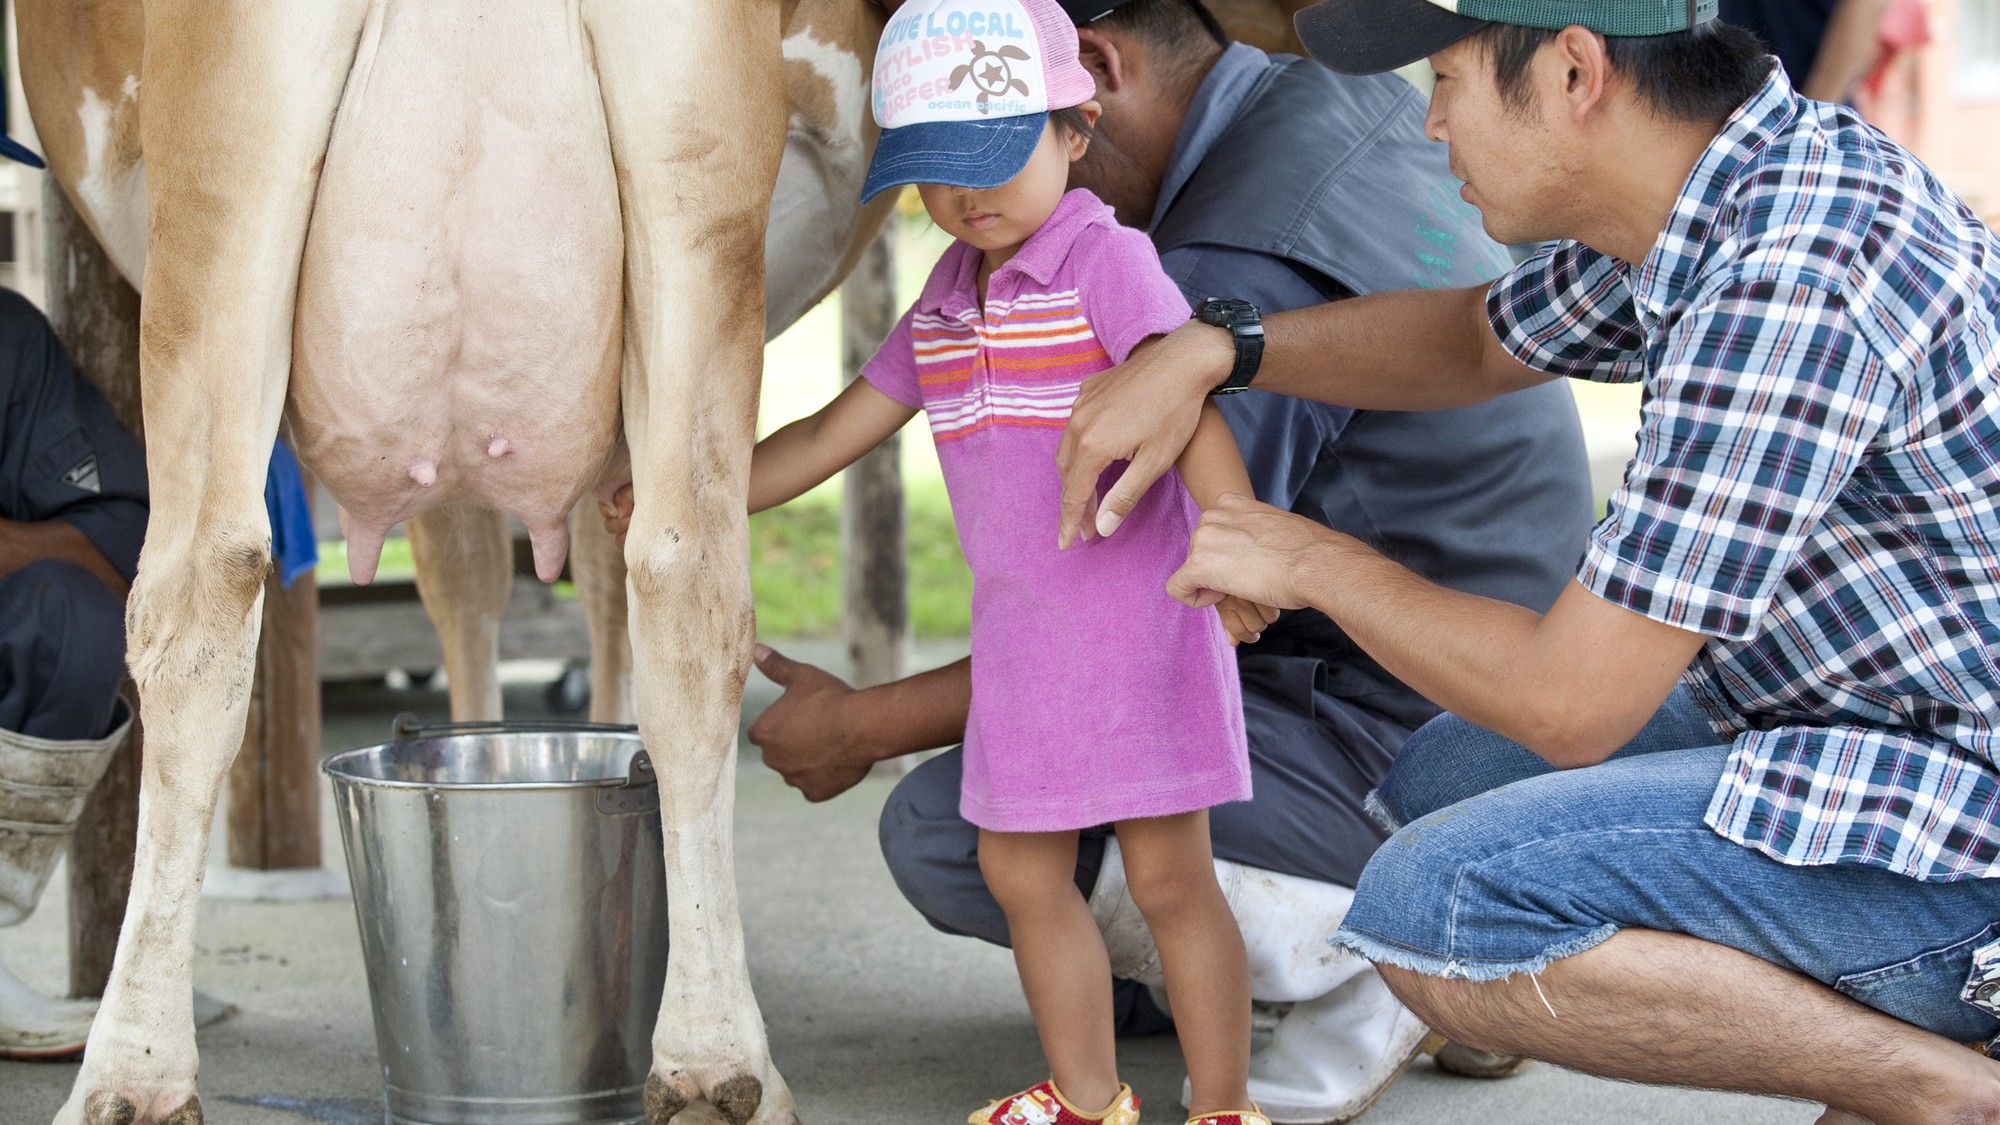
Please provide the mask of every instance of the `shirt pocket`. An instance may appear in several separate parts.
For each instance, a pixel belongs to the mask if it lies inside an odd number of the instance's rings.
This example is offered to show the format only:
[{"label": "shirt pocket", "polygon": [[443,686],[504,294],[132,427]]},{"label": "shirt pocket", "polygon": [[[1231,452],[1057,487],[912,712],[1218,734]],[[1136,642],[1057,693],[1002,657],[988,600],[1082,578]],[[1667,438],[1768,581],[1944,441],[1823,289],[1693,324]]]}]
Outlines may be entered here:
[{"label": "shirt pocket", "polygon": [[47,441],[42,451],[27,467],[26,479],[21,482],[21,495],[30,510],[21,517],[30,520],[46,519],[64,507],[98,493],[102,489],[85,486],[97,483],[98,473],[93,465],[90,471],[71,477],[74,470],[84,469],[95,453],[95,448],[81,428]]}]

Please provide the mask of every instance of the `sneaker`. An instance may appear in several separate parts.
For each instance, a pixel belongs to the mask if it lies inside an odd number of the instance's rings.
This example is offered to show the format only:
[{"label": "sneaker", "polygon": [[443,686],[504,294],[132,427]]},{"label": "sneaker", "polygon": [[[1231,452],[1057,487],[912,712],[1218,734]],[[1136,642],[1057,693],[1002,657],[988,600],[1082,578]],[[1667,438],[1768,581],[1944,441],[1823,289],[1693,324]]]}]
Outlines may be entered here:
[{"label": "sneaker", "polygon": [[1454,1041],[1447,1041],[1433,1053],[1435,1061],[1439,1068],[1456,1075],[1475,1078],[1495,1079],[1509,1077],[1528,1067],[1533,1061],[1524,1056],[1497,1054],[1468,1046]]},{"label": "sneaker", "polygon": [[1029,1089],[994,1102],[969,1116],[968,1125],[1139,1125],[1139,1101],[1128,1086],[1121,1085],[1110,1106],[1096,1114],[1081,1112],[1066,1101],[1051,1078]]},{"label": "sneaker", "polygon": [[1228,1111],[1188,1117],[1187,1125],[1273,1125],[1258,1108],[1247,1110]]}]

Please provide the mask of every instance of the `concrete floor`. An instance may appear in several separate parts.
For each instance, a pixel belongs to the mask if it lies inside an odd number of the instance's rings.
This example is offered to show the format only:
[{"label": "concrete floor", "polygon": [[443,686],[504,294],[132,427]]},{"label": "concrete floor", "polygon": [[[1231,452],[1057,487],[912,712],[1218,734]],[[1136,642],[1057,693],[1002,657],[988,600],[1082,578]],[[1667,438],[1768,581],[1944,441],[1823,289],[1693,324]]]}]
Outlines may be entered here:
[{"label": "concrete floor", "polygon": [[[809,1125],[951,1125],[985,1099],[1025,1086],[1046,1073],[1006,951],[934,932],[899,898],[874,845],[875,816],[893,781],[879,777],[831,803],[808,806],[751,754],[741,760],[736,849],[750,965],[777,1059]],[[194,972],[197,989],[236,1005],[236,1014],[200,1032],[201,1090],[209,1121],[231,1125],[359,1125],[381,1121],[376,1050],[352,907],[345,898],[278,904],[211,898],[202,907]],[[1772,1125],[1810,1122],[1816,1109],[1796,1103],[1622,1085],[1539,1065],[1509,1081],[1483,1082],[1443,1074],[1426,1061],[1417,1064],[1365,1119],[1372,1125],[1476,1121],[1484,1125],[1600,1125],[1605,1122],[1699,1122],[1703,1125]],[[328,685],[327,752],[380,742],[398,710],[443,716],[441,693]],[[65,909],[60,875],[42,909],[24,925],[0,932],[0,954],[22,977],[52,991],[64,980]],[[74,1064],[0,1063],[0,1125],[45,1123],[62,1103],[77,1070]],[[1120,1057],[1153,1122],[1178,1122],[1179,1058],[1171,1036],[1123,1042]],[[530,680],[508,688],[510,715],[542,714],[541,687]],[[753,683],[745,711],[758,710],[774,692],[761,678]],[[341,864],[331,815],[326,818],[328,864]],[[794,654],[829,661],[834,647],[808,644]],[[947,647],[921,653],[934,662],[955,656]]]}]

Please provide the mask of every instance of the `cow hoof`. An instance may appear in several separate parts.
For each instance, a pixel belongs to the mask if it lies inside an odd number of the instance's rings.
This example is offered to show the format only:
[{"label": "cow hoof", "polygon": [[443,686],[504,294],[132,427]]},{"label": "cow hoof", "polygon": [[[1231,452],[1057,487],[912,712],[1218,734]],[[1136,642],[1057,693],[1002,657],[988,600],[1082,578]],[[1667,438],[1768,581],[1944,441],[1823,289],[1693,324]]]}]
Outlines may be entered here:
[{"label": "cow hoof", "polygon": [[729,1078],[718,1084],[712,1095],[713,1103],[731,1125],[746,1125],[755,1114],[762,1101],[763,1087],[760,1079],[744,1074]]},{"label": "cow hoof", "polygon": [[86,1100],[84,1120],[87,1125],[133,1125],[137,1116],[136,1106],[124,1096],[106,1091],[91,1094]]},{"label": "cow hoof", "polygon": [[[750,1125],[764,1101],[764,1083],[754,1075],[739,1073],[715,1083],[710,1089],[702,1090],[686,1072],[680,1072],[672,1078],[666,1078],[657,1073],[650,1075],[644,1087],[643,1103],[649,1125],[667,1125],[691,1106],[704,1103],[730,1125]],[[796,1116],[790,1116],[779,1120],[796,1124]]]},{"label": "cow hoof", "polygon": [[191,1096],[165,1117],[139,1117],[138,1108],[128,1096],[103,1089],[84,1099],[84,1125],[202,1125],[202,1098]]},{"label": "cow hoof", "polygon": [[652,1125],[668,1125],[691,1101],[690,1096],[656,1073],[649,1075],[643,1090],[643,1105],[648,1122]]},{"label": "cow hoof", "polygon": [[177,1108],[163,1116],[140,1117],[138,1108],[132,1100],[121,1094],[110,1091],[97,1091],[84,1100],[83,1125],[203,1125],[204,1117],[198,1096],[191,1096]]}]

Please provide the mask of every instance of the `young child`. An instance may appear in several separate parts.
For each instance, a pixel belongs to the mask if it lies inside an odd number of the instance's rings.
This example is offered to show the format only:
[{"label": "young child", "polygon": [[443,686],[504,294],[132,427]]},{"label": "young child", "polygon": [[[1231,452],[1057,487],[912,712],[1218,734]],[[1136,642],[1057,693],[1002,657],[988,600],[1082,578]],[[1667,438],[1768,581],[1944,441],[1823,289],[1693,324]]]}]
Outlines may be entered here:
[{"label": "young child", "polygon": [[1276,612],[1231,599],[1212,614],[1169,598],[1164,583],[1183,560],[1200,509],[1226,492],[1250,493],[1250,484],[1226,425],[1211,404],[1177,468],[1154,487],[1112,537],[1058,551],[1059,482],[1054,453],[1081,380],[1189,319],[1190,311],[1143,234],[1117,225],[1110,209],[1085,190],[1064,192],[1069,165],[1085,151],[1098,110],[1070,20],[1054,0],[909,0],[885,27],[874,71],[874,113],[884,129],[862,195],[914,182],[933,221],[957,239],[935,267],[923,292],[855,382],[825,408],[761,441],[751,462],[751,511],[789,501],[856,460],[922,410],[928,414],[965,555],[973,572],[972,702],[965,740],[961,813],[980,828],[979,866],[1007,917],[1020,975],[1053,1078],[972,1114],[973,1125],[1054,1125],[1137,1122],[1137,1098],[1116,1077],[1110,969],[1102,939],[1075,881],[1079,829],[1114,823],[1131,891],[1156,940],[1191,1080],[1191,1123],[1269,1125],[1246,1103],[1250,1001],[1242,938],[1213,875],[1206,808],[1250,796],[1249,765],[1231,639],[1253,639]]}]

